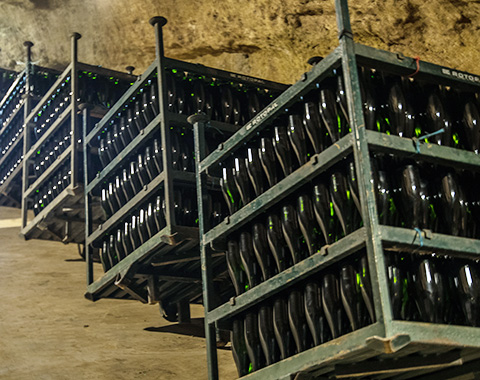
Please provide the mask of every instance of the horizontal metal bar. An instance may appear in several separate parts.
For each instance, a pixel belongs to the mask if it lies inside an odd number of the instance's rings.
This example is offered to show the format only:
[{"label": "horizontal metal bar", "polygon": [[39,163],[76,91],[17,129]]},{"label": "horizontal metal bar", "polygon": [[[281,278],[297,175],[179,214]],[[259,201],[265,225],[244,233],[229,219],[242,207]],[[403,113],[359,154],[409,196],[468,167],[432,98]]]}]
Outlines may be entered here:
[{"label": "horizontal metal bar", "polygon": [[328,246],[322,248],[320,252],[313,255],[262,283],[257,286],[250,289],[243,294],[234,298],[234,302],[224,304],[207,313],[206,317],[209,324],[212,324],[223,319],[230,318],[239,313],[268,298],[299,281],[304,279],[323,269],[326,266],[338,261],[365,246],[366,233],[364,227],[350,234],[338,241]]},{"label": "horizontal metal bar", "polygon": [[328,366],[336,362],[365,355],[368,356],[373,356],[378,353],[371,350],[366,343],[367,339],[373,336],[384,337],[385,334],[383,324],[377,323],[371,325],[350,333],[328,342],[305,351],[240,378],[247,380],[282,379],[292,379],[289,375],[293,375],[299,372],[310,372],[317,368]]},{"label": "horizontal metal bar", "polygon": [[[406,57],[398,53],[393,53],[356,43],[355,46],[355,52],[359,64],[366,64],[375,68],[382,64],[391,70],[401,75],[406,75],[414,73],[417,69],[416,59],[412,58]],[[456,83],[460,85],[465,85],[477,87],[480,86],[480,76],[464,72],[423,61],[419,61],[419,70],[416,76],[435,81],[436,83],[449,84]]]},{"label": "horizontal metal bar", "polygon": [[191,63],[170,58],[165,57],[163,62],[164,62],[167,68],[173,68],[191,72],[197,73],[231,81],[243,83],[251,85],[256,85],[271,89],[283,91],[287,89],[287,85],[241,74],[234,73],[222,70],[204,66],[204,65],[196,63]]},{"label": "horizontal metal bar", "polygon": [[100,130],[115,116],[128,100],[128,99],[134,95],[153,72],[156,68],[156,62],[153,62],[141,76],[137,77],[136,82],[131,86],[127,90],[120,98],[115,104],[112,108],[110,108],[103,118],[95,126],[87,136],[86,139],[87,143],[88,143],[99,134]]},{"label": "horizontal metal bar", "polygon": [[259,113],[233,136],[223,144],[221,149],[217,149],[198,164],[199,172],[204,172],[210,167],[217,164],[228,156],[244,142],[253,136],[275,118],[286,112],[285,109],[298,101],[300,97],[315,87],[318,82],[328,75],[331,69],[340,65],[341,57],[341,51],[337,47],[332,53],[313,67],[309,72],[305,74],[304,79],[291,86],[275,100]]},{"label": "horizontal metal bar", "polygon": [[0,102],[0,110],[2,109],[7,101],[11,94],[18,85],[18,84],[26,74],[26,69],[25,69],[20,72],[15,80],[9,88],[3,98]]},{"label": "horizontal metal bar", "polygon": [[85,244],[90,244],[110,231],[111,228],[115,226],[118,222],[128,214],[148,197],[155,192],[159,190],[159,186],[163,183],[166,174],[162,172],[148,184],[132,198],[126,203],[113,215],[109,218],[104,223],[99,225],[97,229],[90,235],[88,237]]},{"label": "horizontal metal bar", "polygon": [[[469,379],[475,380],[476,375],[478,379],[478,374],[480,371],[480,360],[477,360],[472,361],[468,362],[459,367],[451,368],[442,370],[441,375],[441,380],[455,379],[458,380],[471,378]],[[423,375],[421,376],[417,375],[414,380],[439,380],[440,378],[438,371],[437,373]],[[463,375],[469,377],[460,377]]]},{"label": "horizontal metal bar", "polygon": [[86,188],[86,192],[89,193],[97,186],[107,177],[112,174],[113,170],[123,162],[134,150],[138,148],[143,141],[148,138],[159,125],[162,119],[161,115],[159,114],[140,132],[115,158],[109,162],[109,164],[98,174],[96,178],[91,181]]},{"label": "horizontal metal bar", "polygon": [[46,220],[51,212],[59,207],[64,203],[71,197],[77,197],[80,195],[71,195],[76,194],[80,190],[72,189],[71,185],[67,187],[52,201],[31,221],[20,231],[20,235],[24,236],[27,240],[29,235],[36,227],[37,229],[38,224]]},{"label": "horizontal metal bar", "polygon": [[138,76],[129,74],[128,73],[110,69],[99,66],[92,65],[85,63],[77,62],[77,70],[82,71],[89,71],[93,72],[98,75],[106,77],[110,77],[113,76],[119,79],[134,82]]},{"label": "horizontal metal bar", "polygon": [[480,170],[480,156],[472,152],[444,146],[424,143],[420,144],[420,153],[417,153],[414,141],[412,139],[404,138],[398,136],[390,135],[373,131],[366,131],[368,143],[372,150],[397,155],[401,155],[423,160],[441,165],[450,166],[457,168]]},{"label": "horizontal metal bar", "polygon": [[22,163],[19,163],[17,167],[12,173],[5,181],[0,187],[0,194],[7,194],[8,192],[8,187],[11,182],[21,173],[23,167]]},{"label": "horizontal metal bar", "polygon": [[280,200],[292,193],[321,172],[326,170],[347,155],[352,151],[352,135],[349,134],[319,154],[312,157],[310,161],[282,180],[218,225],[206,233],[203,237],[203,243],[206,245],[218,238],[226,235],[232,231],[237,229],[260,214]]},{"label": "horizontal metal bar", "polygon": [[18,136],[17,140],[13,143],[6,153],[0,158],[0,166],[8,159],[11,154],[15,152],[15,148],[20,144],[20,141],[24,142],[23,141],[24,134],[22,132],[22,134]]},{"label": "horizontal metal bar", "polygon": [[[184,263],[192,261],[200,261],[200,256],[199,252],[193,252],[186,254],[182,253],[181,255],[171,255],[163,256],[151,263],[151,266],[158,267],[175,264]],[[226,254],[223,252],[215,252],[217,253],[212,253],[211,257],[220,257]]]},{"label": "horizontal metal bar", "polygon": [[[33,145],[27,152],[24,156],[24,159],[28,159],[36,152],[38,148],[42,146],[51,134],[52,134],[70,117],[72,109],[72,105],[70,104],[55,121],[43,134]],[[30,133],[30,131],[27,124],[25,124],[25,133]]]},{"label": "horizontal metal bar", "polygon": [[[213,120],[208,122],[206,127],[218,130],[224,132],[232,134],[236,133],[241,127],[236,125],[231,124]],[[188,116],[187,115],[169,112],[166,112],[167,118],[170,124],[180,124],[185,127],[194,128],[187,120]]]},{"label": "horizontal metal bar", "polygon": [[400,251],[422,252],[434,253],[443,253],[451,255],[456,253],[466,255],[473,255],[476,259],[480,254],[480,244],[479,240],[436,233],[428,231],[428,233],[422,232],[422,237],[414,230],[397,227],[385,226],[379,226],[379,236],[384,243],[389,243],[386,249],[391,249],[390,244],[397,244]]},{"label": "horizontal metal bar", "polygon": [[45,180],[47,178],[56,170],[58,169],[71,154],[72,150],[72,146],[70,144],[66,149],[60,156],[56,158],[53,162],[35,181],[23,194],[23,198],[29,198],[30,196]]},{"label": "horizontal metal bar", "polygon": [[23,111],[23,110],[25,103],[26,102],[22,101],[19,107],[15,109],[15,110],[10,117],[10,119],[0,130],[0,142],[2,137],[2,136],[8,127],[13,121],[17,115],[21,115],[21,113],[19,112]]},{"label": "horizontal metal bar", "polygon": [[405,321],[393,321],[392,326],[392,335],[399,334],[408,334],[411,338],[412,342],[429,344],[441,346],[449,346],[453,348],[475,347],[480,349],[480,328],[476,327],[463,326]]},{"label": "horizontal metal bar", "polygon": [[47,92],[41,99],[39,102],[26,118],[25,123],[25,124],[29,123],[32,118],[36,115],[43,106],[50,98],[52,95],[57,89],[71,73],[72,67],[72,63],[70,63]]}]

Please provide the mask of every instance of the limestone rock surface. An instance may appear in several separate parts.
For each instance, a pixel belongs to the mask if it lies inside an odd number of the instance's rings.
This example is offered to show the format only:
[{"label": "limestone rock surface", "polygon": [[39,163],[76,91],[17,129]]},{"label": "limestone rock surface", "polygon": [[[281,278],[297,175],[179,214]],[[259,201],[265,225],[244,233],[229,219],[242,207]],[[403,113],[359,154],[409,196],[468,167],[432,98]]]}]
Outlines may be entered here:
[{"label": "limestone rock surface", "polygon": [[[152,62],[155,52],[154,32],[148,21],[152,16],[163,15],[169,20],[164,29],[165,51],[167,56],[282,82],[293,84],[308,67],[306,61],[313,55],[326,55],[338,45],[334,0],[127,0],[0,0],[0,67],[21,69],[24,58],[23,40],[34,41],[34,60],[44,66],[62,69],[70,62],[69,36],[73,31],[81,33],[83,37],[79,42],[79,58],[83,62],[120,70],[129,65],[135,66],[138,75]],[[378,48],[413,56],[442,65],[480,74],[480,51],[476,45],[480,38],[480,0],[350,0],[352,25],[356,41]]]}]

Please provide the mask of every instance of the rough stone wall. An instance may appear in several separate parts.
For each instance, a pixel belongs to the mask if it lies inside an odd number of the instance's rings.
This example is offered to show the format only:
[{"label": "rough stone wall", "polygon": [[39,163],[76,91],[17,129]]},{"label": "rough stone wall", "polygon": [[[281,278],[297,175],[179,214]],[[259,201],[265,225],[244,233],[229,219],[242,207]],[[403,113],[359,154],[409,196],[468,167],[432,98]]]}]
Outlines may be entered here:
[{"label": "rough stone wall", "polygon": [[[0,0],[0,66],[21,69],[17,62],[24,59],[22,41],[29,40],[35,42],[34,59],[44,66],[62,68],[69,62],[69,35],[74,31],[81,33],[79,57],[81,61],[121,70],[128,65],[136,66],[136,73],[140,73],[153,61],[155,48],[153,29],[148,23],[149,17],[163,14],[169,21],[164,30],[166,56],[196,62],[224,69],[289,83],[296,81],[307,68],[306,60],[313,55],[326,55],[338,45],[333,0],[83,0]],[[375,47],[414,56],[418,55],[424,60],[479,74],[480,52],[476,45],[480,36],[480,0],[350,0],[352,24],[356,41]]]}]

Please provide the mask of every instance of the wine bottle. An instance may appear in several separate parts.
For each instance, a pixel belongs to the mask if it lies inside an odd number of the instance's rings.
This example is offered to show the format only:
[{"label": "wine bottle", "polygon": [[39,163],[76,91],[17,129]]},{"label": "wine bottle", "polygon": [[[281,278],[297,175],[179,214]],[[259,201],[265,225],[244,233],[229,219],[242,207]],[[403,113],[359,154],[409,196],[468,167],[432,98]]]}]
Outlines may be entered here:
[{"label": "wine bottle", "polygon": [[151,149],[148,145],[145,150],[145,165],[148,176],[151,180],[152,180],[158,176],[159,172],[157,169],[153,156],[152,157],[150,148]]},{"label": "wine bottle", "polygon": [[132,215],[131,220],[130,238],[131,240],[132,246],[134,250],[138,249],[142,244],[142,241],[140,235],[138,223],[139,221],[138,217],[134,215]]},{"label": "wine bottle", "polygon": [[263,350],[264,355],[266,364],[268,366],[275,363],[279,360],[279,349],[276,341],[273,322],[273,311],[271,305],[263,305],[259,308],[258,317],[258,325],[259,335],[261,346]]},{"label": "wine bottle", "polygon": [[373,298],[372,284],[370,276],[370,270],[368,264],[368,260],[366,255],[363,255],[360,257],[358,270],[359,276],[359,284],[362,297],[367,310],[369,319],[365,324],[374,323],[376,319],[375,318],[375,311],[374,307]]},{"label": "wine bottle", "polygon": [[229,209],[230,215],[236,212],[240,207],[240,195],[237,188],[236,184],[234,183],[233,170],[228,168],[223,168],[223,176],[220,181],[221,186],[223,195]]},{"label": "wine bottle", "polygon": [[322,304],[326,319],[328,323],[333,340],[334,339],[342,335],[346,332],[344,328],[344,319],[340,296],[339,286],[337,277],[332,273],[328,273],[323,276],[321,284],[322,286]]},{"label": "wine bottle", "polygon": [[449,171],[442,176],[440,182],[440,194],[439,198],[441,202],[441,206],[439,210],[442,217],[442,221],[443,231],[448,234],[456,236],[460,236],[466,226],[465,215],[462,213],[463,209],[462,205],[466,200],[461,198],[461,190],[460,190],[457,176],[453,173]]},{"label": "wine bottle", "polygon": [[325,320],[322,309],[321,300],[321,292],[317,282],[309,282],[305,285],[304,294],[304,304],[306,320],[313,340],[313,345],[316,346],[325,343],[327,339]]},{"label": "wine bottle", "polygon": [[106,135],[106,142],[105,151],[108,158],[109,162],[113,160],[117,155],[118,153],[115,149],[115,147],[112,140],[111,132],[109,130]]},{"label": "wine bottle", "polygon": [[264,175],[257,149],[253,148],[248,148],[247,153],[247,157],[245,160],[245,165],[247,169],[249,177],[254,189],[255,195],[258,196],[262,194],[265,190],[264,182]]},{"label": "wine bottle", "polygon": [[338,141],[341,136],[339,132],[339,111],[337,108],[336,96],[334,90],[329,86],[328,86],[320,90],[319,110],[323,122],[327,131],[328,136],[330,141],[328,145],[332,144]]},{"label": "wine bottle", "polygon": [[275,214],[270,214],[267,219],[267,238],[270,249],[274,257],[278,271],[278,273],[283,271],[290,266],[290,261],[287,255],[286,243],[283,236],[282,226],[280,218]]},{"label": "wine bottle", "polygon": [[104,139],[100,139],[98,151],[98,156],[100,160],[102,168],[105,168],[110,161],[110,160],[107,154],[106,149],[105,141]]},{"label": "wine bottle", "polygon": [[229,240],[227,244],[226,258],[228,271],[235,290],[237,296],[245,292],[246,288],[246,282],[245,273],[242,267],[242,263],[240,257],[240,252],[238,242],[235,240]]},{"label": "wine bottle", "polygon": [[397,320],[404,319],[402,313],[402,309],[404,301],[405,294],[404,285],[405,281],[405,277],[401,267],[398,264],[398,254],[390,254],[386,255],[387,271],[387,278],[389,285],[390,303],[391,301],[393,318]]},{"label": "wine bottle", "polygon": [[108,202],[112,211],[112,213],[113,213],[117,212],[120,208],[120,206],[116,198],[115,193],[115,187],[114,183],[109,183],[108,186]]},{"label": "wine bottle", "polygon": [[135,193],[137,193],[141,191],[143,186],[142,185],[140,181],[138,170],[138,162],[134,161],[130,163],[130,172],[129,170],[130,176],[130,182]]},{"label": "wine bottle", "polygon": [[145,90],[142,95],[142,114],[144,121],[145,126],[149,124],[153,119],[154,118],[154,114],[153,114],[150,102],[151,102],[151,98],[149,98],[149,94]]},{"label": "wine bottle", "polygon": [[424,211],[422,207],[421,188],[421,183],[419,171],[417,166],[409,165],[404,166],[401,172],[401,187],[400,198],[402,205],[401,209],[404,215],[404,220],[407,227],[412,228],[422,228]]},{"label": "wine bottle", "polygon": [[316,104],[312,102],[306,102],[304,105],[304,115],[303,122],[308,136],[316,154],[321,153],[325,149],[324,142],[324,135],[320,117]]},{"label": "wine bottle", "polygon": [[101,206],[104,212],[105,216],[106,219],[110,218],[113,214],[108,198],[108,189],[103,188],[101,191]]},{"label": "wine bottle", "polygon": [[151,237],[156,234],[157,230],[156,222],[155,221],[154,209],[154,205],[151,201],[147,206],[146,215],[146,224],[147,228],[148,236]]},{"label": "wine bottle", "polygon": [[121,183],[122,189],[124,196],[127,201],[131,200],[134,196],[135,195],[135,191],[133,188],[131,180],[131,176],[127,169],[123,169],[122,172],[122,176]]},{"label": "wine bottle", "polygon": [[313,192],[313,205],[315,216],[322,232],[326,244],[331,244],[334,240],[334,235],[335,229],[334,225],[333,204],[331,201],[330,193],[328,187],[325,183],[326,182],[321,180],[314,185]]},{"label": "wine bottle", "polygon": [[296,216],[295,208],[291,205],[286,205],[282,207],[282,230],[293,260],[293,264],[299,263],[304,257],[301,241],[302,237],[298,223],[297,214]]},{"label": "wine bottle", "polygon": [[248,176],[248,172],[245,164],[245,160],[237,157],[234,161],[235,162],[235,166],[233,171],[233,175],[243,206],[247,205],[251,200],[251,187],[250,182]]},{"label": "wine bottle", "polygon": [[240,258],[244,268],[247,276],[248,288],[252,288],[256,286],[260,283],[260,272],[255,257],[252,238],[249,232],[244,231],[240,234],[239,247]]},{"label": "wine bottle", "polygon": [[288,308],[286,300],[280,297],[275,299],[273,309],[273,317],[274,331],[278,346],[279,346],[281,360],[285,359],[295,354],[294,343],[292,333],[289,326],[288,312]]},{"label": "wine bottle", "polygon": [[247,93],[247,112],[249,120],[253,119],[258,113],[261,109],[260,98],[259,100],[258,94],[256,90],[248,90]]},{"label": "wine bottle", "polygon": [[288,128],[287,130],[291,145],[292,146],[300,166],[304,165],[308,161],[307,155],[307,151],[305,135],[302,119],[300,115],[289,115],[288,119],[289,121]]},{"label": "wine bottle", "polygon": [[308,248],[308,252],[310,256],[317,252],[323,244],[320,240],[320,236],[318,232],[313,210],[312,202],[310,198],[307,194],[301,194],[297,199],[297,209],[298,223],[302,234],[304,238]]},{"label": "wine bottle", "polygon": [[153,142],[153,159],[155,163],[156,168],[159,174],[163,169],[162,162],[162,148],[160,143],[158,139],[154,139]]},{"label": "wine bottle", "polygon": [[113,135],[112,138],[112,142],[114,149],[115,150],[117,154],[123,150],[124,146],[122,143],[119,133],[118,128],[116,124],[114,124],[112,128]]},{"label": "wine bottle", "polygon": [[341,266],[340,271],[340,291],[342,303],[352,330],[354,331],[361,327],[362,327],[362,316],[358,314],[359,295],[357,291],[357,274],[354,268],[351,264],[346,264]]},{"label": "wine bottle", "polygon": [[468,150],[472,151],[478,155],[480,152],[480,112],[476,104],[469,100],[464,107],[462,123],[465,137],[464,141]]},{"label": "wine bottle", "polygon": [[118,203],[119,207],[120,208],[127,203],[127,200],[123,191],[122,184],[119,176],[115,176],[114,187],[114,191],[117,203]]},{"label": "wine bottle", "polygon": [[414,110],[407,100],[405,92],[401,82],[396,79],[394,83],[389,89],[387,106],[388,114],[388,118],[385,119],[386,128],[385,132],[390,132],[401,137],[411,138],[414,136],[415,122]]},{"label": "wine bottle", "polygon": [[171,146],[172,164],[172,168],[175,170],[181,170],[180,159],[180,149],[181,151],[180,144],[178,134],[174,132],[173,132],[169,135],[171,135]]},{"label": "wine bottle", "polygon": [[305,308],[304,303],[303,296],[302,292],[297,289],[293,289],[295,290],[290,291],[288,297],[288,309],[289,323],[290,327],[296,346],[296,352],[299,353],[304,351],[308,348],[310,348],[309,341],[310,338],[307,324],[305,316]]},{"label": "wine bottle", "polygon": [[274,146],[278,161],[279,161],[285,177],[293,172],[292,162],[290,148],[291,150],[288,140],[286,129],[285,127],[275,127],[274,131],[273,146]]},{"label": "wine bottle", "polygon": [[121,135],[124,137],[125,141],[125,146],[126,146],[134,139],[136,135],[134,130],[132,128],[128,122],[128,120],[127,116],[122,116],[119,122]]},{"label": "wine bottle", "polygon": [[356,227],[354,224],[354,219],[355,205],[350,191],[347,186],[347,181],[344,174],[340,170],[336,170],[330,177],[330,193],[333,207],[341,225],[344,234],[346,235],[354,231]]},{"label": "wine bottle", "polygon": [[150,87],[150,102],[151,110],[154,116],[158,115],[159,111],[159,107],[157,93],[158,93],[157,88],[155,81],[152,81],[152,83]]},{"label": "wine bottle", "polygon": [[233,97],[231,89],[229,85],[223,85],[219,87],[220,92],[220,96],[221,112],[223,122],[228,123],[232,123],[233,119]]},{"label": "wine bottle", "polygon": [[142,154],[138,154],[137,159],[137,163],[138,171],[137,173],[142,187],[146,186],[150,181],[145,164]]},{"label": "wine bottle", "polygon": [[142,102],[140,98],[135,101],[134,106],[134,115],[133,120],[136,126],[136,127],[139,131],[143,130],[146,126],[145,120],[142,114]]},{"label": "wine bottle", "polygon": [[466,264],[460,267],[458,275],[459,281],[458,289],[462,308],[468,325],[476,327],[480,327],[480,277],[477,268],[470,264]]},{"label": "wine bottle", "polygon": [[125,251],[123,244],[123,240],[124,238],[122,229],[117,229],[116,234],[116,239],[115,243],[116,253],[117,256],[119,261],[125,258],[127,254]]},{"label": "wine bottle", "polygon": [[141,243],[142,244],[143,244],[149,239],[148,228],[147,228],[145,211],[143,208],[139,210],[139,214],[137,218],[138,222],[138,232],[140,237]]},{"label": "wine bottle", "polygon": [[128,124],[127,128],[131,131],[132,139],[139,134],[140,134],[140,128],[139,128],[137,123],[134,120],[134,111],[131,109],[133,108],[127,108],[127,126]]},{"label": "wine bottle", "polygon": [[121,118],[119,122],[114,125],[114,137],[115,135],[115,129],[118,137],[119,144],[121,147],[120,151],[121,150],[126,147],[131,140],[130,139],[126,130],[125,129],[124,124],[122,127],[122,123],[121,121],[125,119]]},{"label": "wine bottle", "polygon": [[131,223],[127,222],[125,222],[123,226],[123,241],[122,241],[125,253],[127,255],[128,255],[135,250],[132,244],[131,231]]},{"label": "wine bottle", "polygon": [[424,125],[427,133],[433,133],[443,129],[442,133],[434,135],[428,138],[429,142],[445,146],[450,146],[452,141],[452,122],[443,104],[440,93],[436,90],[430,93],[427,100]]},{"label": "wine bottle", "polygon": [[237,318],[233,320],[231,335],[230,334],[231,339],[232,351],[234,359],[239,377],[242,377],[248,374],[250,361],[247,350],[245,342],[244,321],[242,318]]},{"label": "wine bottle", "polygon": [[107,272],[112,266],[110,261],[108,247],[109,249],[109,242],[108,240],[104,240],[102,244],[101,254],[100,255],[100,259],[104,272]]},{"label": "wine bottle", "polygon": [[108,256],[110,261],[111,267],[114,267],[119,261],[119,259],[117,255],[116,244],[115,235],[111,234],[113,235],[109,235],[109,241],[108,252]]},{"label": "wine bottle", "polygon": [[267,236],[267,231],[264,224],[258,222],[253,225],[252,232],[252,237],[254,250],[256,258],[262,272],[263,281],[265,281],[272,277],[275,273],[276,266],[271,255],[270,250],[268,243]]},{"label": "wine bottle", "polygon": [[274,148],[271,140],[266,138],[261,138],[260,142],[259,155],[262,165],[270,187],[274,186],[278,181],[277,165]]},{"label": "wine bottle", "polygon": [[244,333],[246,346],[248,355],[250,360],[252,371],[256,371],[264,367],[264,362],[265,362],[260,342],[258,327],[258,318],[256,312],[249,312],[245,315],[244,326]]},{"label": "wine bottle", "polygon": [[157,196],[155,200],[154,210],[154,214],[156,226],[158,231],[161,231],[166,225],[165,217],[162,210],[162,200],[161,196]]}]

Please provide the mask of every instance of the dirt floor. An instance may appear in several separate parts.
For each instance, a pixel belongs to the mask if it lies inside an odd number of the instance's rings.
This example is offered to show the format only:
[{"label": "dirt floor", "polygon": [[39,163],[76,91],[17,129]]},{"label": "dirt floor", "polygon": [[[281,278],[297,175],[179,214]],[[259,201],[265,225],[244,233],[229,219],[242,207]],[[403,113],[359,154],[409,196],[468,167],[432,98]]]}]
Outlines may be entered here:
[{"label": "dirt floor", "polygon": [[[205,341],[203,334],[203,310],[201,306],[192,305],[192,325],[173,324],[162,319],[156,306],[144,305],[134,301],[101,300],[94,303],[82,297],[86,287],[85,264],[79,257],[76,246],[38,240],[24,241],[19,238],[20,210],[2,207],[0,214],[0,379],[33,379],[37,380],[58,379],[207,379]],[[220,374],[223,380],[237,377],[230,349],[219,350]]]}]

